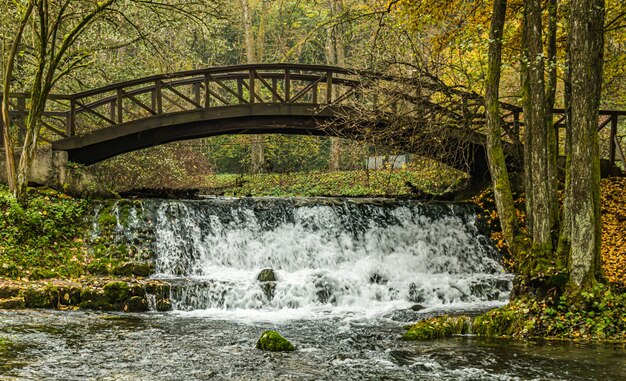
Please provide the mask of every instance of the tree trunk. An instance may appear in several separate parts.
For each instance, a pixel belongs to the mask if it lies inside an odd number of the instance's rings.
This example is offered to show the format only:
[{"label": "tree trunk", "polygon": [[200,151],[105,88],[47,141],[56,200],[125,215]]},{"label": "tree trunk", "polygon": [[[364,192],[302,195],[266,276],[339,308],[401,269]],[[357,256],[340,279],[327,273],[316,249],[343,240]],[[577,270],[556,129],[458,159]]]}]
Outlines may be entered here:
[{"label": "tree trunk", "polygon": [[[242,8],[242,14],[247,63],[251,64],[257,62],[255,55],[255,47],[256,47],[253,30],[252,19],[249,0],[240,0]],[[257,135],[252,135],[250,138],[251,151],[250,164],[250,171],[253,173],[259,173],[263,170],[264,164],[264,149],[261,137]],[[262,38],[260,35],[258,39]]]},{"label": "tree trunk", "polygon": [[552,209],[556,204],[553,200],[556,195],[556,190],[552,184],[552,172],[551,165],[554,145],[550,145],[550,135],[555,133],[546,118],[546,97],[544,81],[544,67],[542,37],[541,4],[540,0],[526,0],[524,12],[524,27],[525,35],[522,61],[523,67],[523,103],[525,123],[525,136],[526,148],[525,166],[527,179],[526,184],[526,195],[528,200],[527,213],[535,258],[548,256],[553,251],[553,235],[557,234],[555,217],[558,213]]},{"label": "tree trunk", "polygon": [[600,166],[597,126],[599,104],[601,92],[603,49],[604,0],[573,0],[571,6],[571,115],[572,137],[571,168],[571,221],[572,225],[571,248],[569,263],[569,291],[575,294],[581,290],[587,289],[602,277],[601,272]]},{"label": "tree trunk", "polygon": [[516,235],[518,234],[518,223],[501,140],[502,133],[500,125],[499,92],[503,30],[506,12],[506,0],[496,0],[494,3],[491,23],[490,42],[488,56],[488,65],[486,83],[485,104],[487,127],[487,153],[490,172],[493,184],[494,194],[502,231],[511,251],[515,257],[517,253]]},{"label": "tree trunk", "polygon": [[33,10],[34,6],[34,2],[30,0],[27,5],[11,47],[7,60],[6,66],[3,78],[2,117],[2,130],[6,161],[7,181],[11,192],[16,196],[18,187],[16,166],[13,145],[13,140],[11,134],[11,120],[9,112],[9,99],[15,59],[17,57],[18,49],[22,39],[23,32]]},{"label": "tree trunk", "polygon": [[[330,65],[336,65],[341,67],[345,67],[345,46],[343,38],[343,29],[340,23],[328,31],[327,46],[327,63]],[[329,165],[329,169],[335,171],[340,170],[341,160],[341,140],[338,138],[331,137],[331,144]],[[332,18],[343,13],[343,1],[330,0],[329,6]],[[334,96],[338,97],[337,89],[336,88]]]}]

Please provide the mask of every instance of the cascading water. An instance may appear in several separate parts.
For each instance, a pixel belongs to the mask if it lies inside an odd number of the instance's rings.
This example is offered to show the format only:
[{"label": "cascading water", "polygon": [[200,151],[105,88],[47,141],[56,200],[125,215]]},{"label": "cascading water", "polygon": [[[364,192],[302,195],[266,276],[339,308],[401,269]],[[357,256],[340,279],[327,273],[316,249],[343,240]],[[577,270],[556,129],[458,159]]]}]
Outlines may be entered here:
[{"label": "cascading water", "polygon": [[[164,278],[172,283],[172,300],[175,311],[245,311],[256,313],[264,311],[303,312],[357,311],[372,314],[407,308],[415,304],[426,307],[484,302],[504,302],[509,295],[511,275],[504,273],[498,262],[498,255],[476,225],[475,209],[468,204],[422,204],[408,201],[327,199],[217,199],[202,200],[146,200],[132,207],[124,224],[118,224],[118,239],[130,244],[139,242],[153,252],[157,278]],[[263,269],[272,269],[277,280],[261,283],[256,277]]]}]

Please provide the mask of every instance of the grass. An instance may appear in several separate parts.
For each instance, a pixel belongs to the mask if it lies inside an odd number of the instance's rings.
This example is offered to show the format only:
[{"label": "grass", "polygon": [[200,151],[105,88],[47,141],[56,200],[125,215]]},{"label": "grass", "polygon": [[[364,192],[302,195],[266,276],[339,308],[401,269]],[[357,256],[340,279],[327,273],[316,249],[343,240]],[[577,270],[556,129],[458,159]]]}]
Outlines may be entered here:
[{"label": "grass", "polygon": [[415,197],[421,193],[440,194],[460,188],[466,179],[463,173],[447,168],[438,166],[426,169],[410,168],[391,170],[363,170],[328,172],[304,172],[276,174],[239,175],[233,174],[222,174],[206,176],[206,185],[208,193],[216,193],[228,196],[273,196],[282,197],[303,196],[307,197],[322,196],[339,196],[358,197],[377,196],[400,197]]}]

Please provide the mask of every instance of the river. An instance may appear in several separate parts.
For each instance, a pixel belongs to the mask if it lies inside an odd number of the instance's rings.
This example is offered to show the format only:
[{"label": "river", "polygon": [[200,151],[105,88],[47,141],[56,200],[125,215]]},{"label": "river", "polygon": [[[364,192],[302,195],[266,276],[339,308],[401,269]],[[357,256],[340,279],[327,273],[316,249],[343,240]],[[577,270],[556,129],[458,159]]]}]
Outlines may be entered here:
[{"label": "river", "polygon": [[[506,303],[513,278],[500,267],[499,257],[477,220],[474,206],[462,204],[421,203],[379,199],[358,200],[338,199],[236,199],[218,198],[203,200],[147,200],[114,210],[119,222],[114,240],[152,254],[156,272],[153,277],[171,282],[174,311],[163,313],[126,314],[79,311],[34,311],[0,312],[0,335],[15,341],[14,350],[0,358],[0,378],[22,380],[300,380],[626,380],[626,350],[620,345],[549,342],[525,342],[479,338],[471,336],[421,342],[400,341],[405,324],[443,312],[475,314]],[[292,353],[267,353],[253,348],[257,339],[265,329],[276,329],[297,346]],[[269,268],[275,281],[259,282],[257,275]],[[98,214],[95,210],[92,236],[98,236]]]}]

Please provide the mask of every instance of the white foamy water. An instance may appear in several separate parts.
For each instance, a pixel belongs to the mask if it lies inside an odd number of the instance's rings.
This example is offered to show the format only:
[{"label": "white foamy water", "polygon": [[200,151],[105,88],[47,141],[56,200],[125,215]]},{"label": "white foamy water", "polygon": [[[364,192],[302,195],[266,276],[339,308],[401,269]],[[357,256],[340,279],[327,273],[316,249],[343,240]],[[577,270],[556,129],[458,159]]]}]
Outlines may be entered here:
[{"label": "white foamy water", "polygon": [[[139,230],[152,239],[142,245],[150,245],[153,252],[157,277],[172,281],[172,300],[175,309],[192,315],[228,316],[232,318],[255,318],[271,321],[284,318],[321,317],[335,314],[366,316],[380,315],[417,304],[430,308],[481,303],[500,304],[507,300],[511,276],[503,272],[495,251],[477,228],[474,210],[467,205],[425,204],[379,200],[362,201],[313,199],[215,199],[200,201],[167,201],[147,200],[130,212],[121,235],[131,242]],[[257,276],[262,269],[273,269],[278,280],[269,284],[258,282]]]}]

